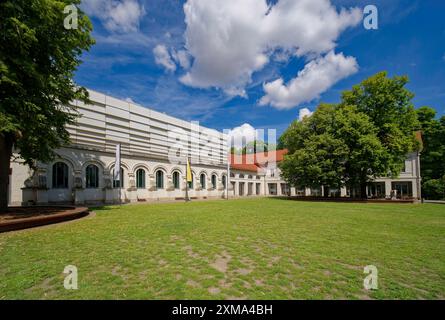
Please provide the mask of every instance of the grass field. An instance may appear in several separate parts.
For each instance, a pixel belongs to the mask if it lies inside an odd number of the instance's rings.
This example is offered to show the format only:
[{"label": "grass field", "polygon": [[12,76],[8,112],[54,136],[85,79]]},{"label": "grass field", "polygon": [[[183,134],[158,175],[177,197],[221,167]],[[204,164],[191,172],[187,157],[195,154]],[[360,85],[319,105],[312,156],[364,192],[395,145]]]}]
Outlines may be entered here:
[{"label": "grass field", "polygon": [[[445,206],[429,204],[421,205],[316,203],[269,199],[247,199],[242,200],[137,205],[97,208],[96,216],[67,223],[16,232],[0,234],[0,299],[240,299],[445,299]],[[363,290],[363,267],[374,264],[379,269],[378,289],[374,291]],[[63,286],[63,270],[66,265],[76,265],[79,276],[79,290],[66,290]]]}]

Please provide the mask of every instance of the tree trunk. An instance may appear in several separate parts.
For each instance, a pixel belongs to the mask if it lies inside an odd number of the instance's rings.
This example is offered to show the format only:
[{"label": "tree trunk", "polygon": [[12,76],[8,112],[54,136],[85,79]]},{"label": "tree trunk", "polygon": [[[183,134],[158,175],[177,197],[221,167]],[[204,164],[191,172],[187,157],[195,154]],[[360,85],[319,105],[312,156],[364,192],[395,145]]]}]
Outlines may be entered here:
[{"label": "tree trunk", "polygon": [[360,198],[363,199],[367,199],[367,194],[366,190],[367,184],[366,182],[361,182],[360,185]]},{"label": "tree trunk", "polygon": [[10,161],[12,153],[12,140],[8,134],[0,134],[0,212],[4,212],[7,211],[8,203],[9,179]]},{"label": "tree trunk", "polygon": [[323,186],[323,197],[327,198],[328,196],[329,198],[329,187],[327,186]]}]

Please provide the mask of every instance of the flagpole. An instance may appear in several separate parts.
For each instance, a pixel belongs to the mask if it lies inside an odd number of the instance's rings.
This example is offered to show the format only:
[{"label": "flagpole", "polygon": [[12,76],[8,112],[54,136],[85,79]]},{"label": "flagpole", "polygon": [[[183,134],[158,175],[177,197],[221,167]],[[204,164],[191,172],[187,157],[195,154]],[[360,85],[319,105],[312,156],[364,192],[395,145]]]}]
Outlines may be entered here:
[{"label": "flagpole", "polygon": [[188,157],[185,164],[186,167],[185,174],[186,188],[185,193],[186,191],[185,198],[185,202],[188,202],[188,183],[187,179],[188,165]]},{"label": "flagpole", "polygon": [[[185,176],[186,184],[186,192],[185,201],[188,202],[190,201],[188,190],[188,173],[190,164],[189,159],[189,157],[187,157],[186,164],[186,171],[185,169],[186,177]],[[190,169],[191,171],[191,168]]]},{"label": "flagpole", "polygon": [[227,170],[226,187],[226,200],[229,200],[229,191],[230,175],[230,155],[229,153],[227,164]]},{"label": "flagpole", "polygon": [[121,182],[123,177],[121,177],[121,145],[119,144],[116,145],[115,165],[114,171],[114,175],[113,179],[117,181],[118,181],[118,192],[119,202],[119,206],[121,206],[121,192],[122,184]]}]

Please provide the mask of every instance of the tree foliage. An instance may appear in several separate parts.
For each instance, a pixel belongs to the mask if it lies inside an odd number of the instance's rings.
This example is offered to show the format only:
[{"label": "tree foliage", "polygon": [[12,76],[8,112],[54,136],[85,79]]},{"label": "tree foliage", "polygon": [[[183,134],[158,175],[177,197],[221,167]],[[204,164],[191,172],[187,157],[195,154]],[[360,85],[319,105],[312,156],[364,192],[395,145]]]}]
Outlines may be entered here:
[{"label": "tree foliage", "polygon": [[388,155],[377,137],[377,131],[368,117],[354,106],[321,104],[311,117],[307,117],[300,121],[295,121],[279,140],[289,149],[289,154],[282,163],[280,167],[286,180],[295,185],[301,185],[315,187],[322,185],[337,188],[344,186],[357,187],[377,176],[386,173],[386,169],[382,164]]},{"label": "tree foliage", "polygon": [[424,106],[416,110],[423,135],[423,149],[421,153],[422,192],[424,197],[430,199],[445,199],[445,115],[440,119],[436,119],[436,111],[432,108]]},{"label": "tree foliage", "polygon": [[267,142],[260,140],[255,140],[245,144],[242,148],[237,148],[233,145],[230,149],[231,154],[244,154],[242,155],[257,153],[266,152],[269,150],[276,150],[276,148],[275,144],[271,144]]},{"label": "tree foliage", "polygon": [[405,87],[408,82],[408,76],[395,76],[392,78],[387,77],[387,72],[380,72],[366,79],[357,85],[353,86],[352,90],[343,92],[342,97],[342,104],[356,106],[358,110],[366,114],[377,129],[377,136],[387,150],[389,157],[385,164],[390,174],[396,175],[402,170],[404,162],[408,153],[418,148],[418,143],[415,137],[415,132],[419,125],[416,112],[411,100],[415,95]]},{"label": "tree foliage", "polygon": [[[77,67],[81,63],[80,56],[84,50],[88,50],[94,42],[90,35],[92,26],[87,16],[79,9],[77,29],[65,29],[64,24],[65,15],[64,8],[68,5],[79,5],[80,0],[5,0],[0,3],[0,26],[1,34],[0,63],[0,152],[6,155],[0,163],[1,179],[5,179],[4,175],[9,169],[9,163],[12,145],[26,164],[33,166],[36,161],[50,161],[54,155],[53,150],[68,141],[69,135],[65,128],[66,124],[72,122],[76,116],[76,111],[69,107],[69,103],[75,99],[87,101],[88,95],[85,89],[77,86],[72,80]],[[1,197],[0,204],[4,209],[5,198]],[[2,183],[0,193],[6,193],[5,187]]]}]

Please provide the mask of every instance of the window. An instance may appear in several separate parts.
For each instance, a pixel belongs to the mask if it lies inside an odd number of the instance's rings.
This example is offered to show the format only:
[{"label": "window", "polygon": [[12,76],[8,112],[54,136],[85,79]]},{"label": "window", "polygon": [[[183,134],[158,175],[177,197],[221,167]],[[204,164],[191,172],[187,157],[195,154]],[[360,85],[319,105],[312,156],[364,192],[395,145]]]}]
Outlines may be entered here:
[{"label": "window", "polygon": [[252,175],[248,175],[248,179],[253,179],[253,176]]},{"label": "window", "polygon": [[239,196],[243,196],[244,194],[244,187],[245,183],[243,182],[239,182]]},{"label": "window", "polygon": [[113,169],[113,188],[123,188],[124,186],[124,171],[122,167],[120,170],[120,176],[118,181],[116,178],[115,173],[115,169]]},{"label": "window", "polygon": [[52,174],[52,187],[55,188],[63,189],[64,188],[68,188],[68,167],[65,163],[61,162],[58,162],[53,165]]},{"label": "window", "polygon": [[146,178],[145,170],[143,169],[138,169],[136,172],[136,187],[139,189],[144,189],[146,184],[145,183],[145,176]]},{"label": "window", "polygon": [[94,165],[91,164],[86,167],[86,174],[85,172],[86,178],[86,188],[98,188],[99,186],[99,168],[95,165]]},{"label": "window", "polygon": [[234,173],[230,173],[230,177],[235,177],[235,174]]},{"label": "window", "polygon": [[173,178],[172,176],[173,182],[173,184],[175,189],[179,189],[180,187],[180,176],[179,171],[178,173],[177,171],[173,173]]},{"label": "window", "polygon": [[241,179],[244,178],[244,174],[239,174],[239,178]]},{"label": "window", "polygon": [[277,195],[277,184],[273,183],[269,183],[268,186],[270,196],[271,195]]},{"label": "window", "polygon": [[224,174],[222,177],[222,183],[224,187],[225,189],[226,187],[227,180],[226,182],[226,177]]},{"label": "window", "polygon": [[203,172],[200,176],[200,182],[202,189],[205,189],[206,187],[206,177],[204,173]]},{"label": "window", "polygon": [[402,171],[400,172],[404,173],[407,173],[408,171],[407,161],[404,161],[403,164]]},{"label": "window", "polygon": [[285,183],[281,183],[281,194],[284,195],[289,195],[290,193],[289,185]]},{"label": "window", "polygon": [[214,175],[212,175],[211,180],[212,184],[212,188],[215,189],[216,189],[217,185],[217,177],[214,173]]},{"label": "window", "polygon": [[188,182],[188,187],[189,189],[193,189],[194,180],[194,176],[192,173],[192,181]]},{"label": "window", "polygon": [[163,189],[164,187],[164,175],[163,171],[159,170],[156,173],[156,185],[157,189]]}]

